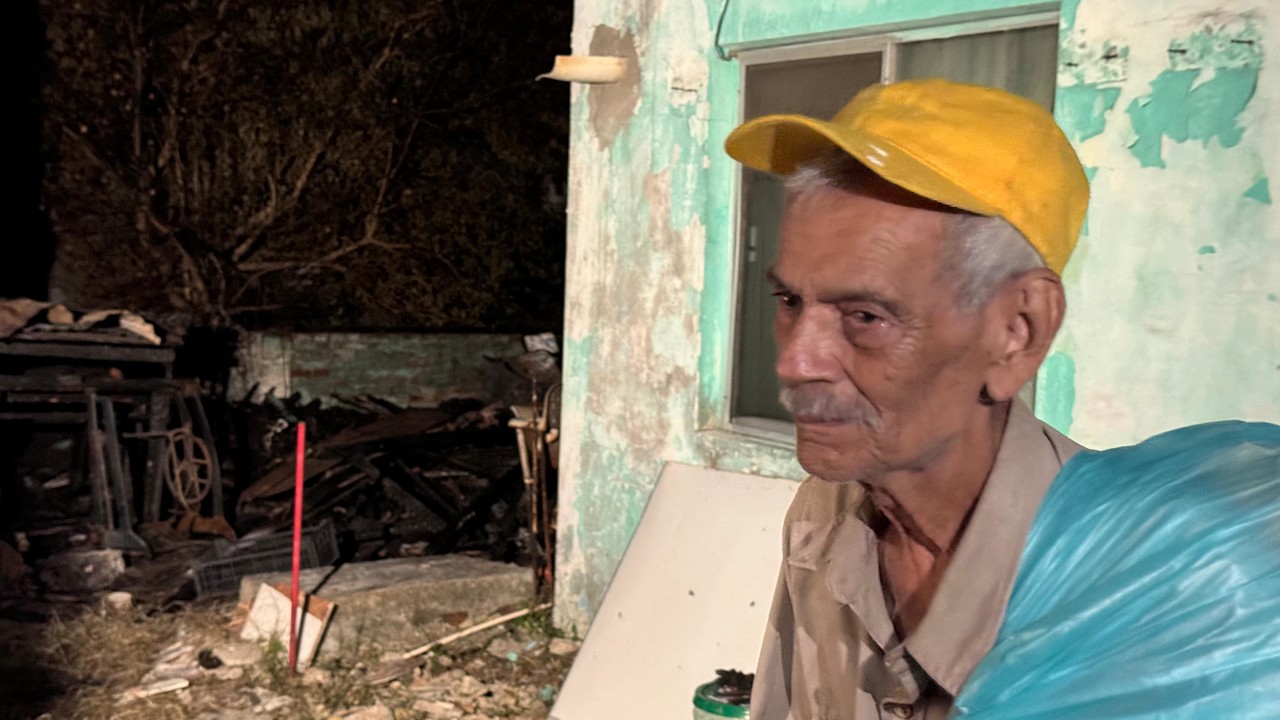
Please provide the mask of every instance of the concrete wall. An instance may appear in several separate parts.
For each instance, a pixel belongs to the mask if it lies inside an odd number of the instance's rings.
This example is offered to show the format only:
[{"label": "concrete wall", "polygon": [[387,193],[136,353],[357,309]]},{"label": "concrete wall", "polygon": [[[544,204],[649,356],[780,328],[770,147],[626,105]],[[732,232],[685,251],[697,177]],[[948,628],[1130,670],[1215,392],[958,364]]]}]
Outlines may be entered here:
[{"label": "concrete wall", "polygon": [[[1088,236],[1066,273],[1071,305],[1063,336],[1042,375],[1037,411],[1095,446],[1124,443],[1156,430],[1218,417],[1280,417],[1277,220],[1263,181],[1280,158],[1279,70],[1265,70],[1261,60],[1280,14],[1261,0],[1233,3],[1222,13],[1208,0],[1150,3],[1143,0],[1084,1],[1063,6],[1059,119],[1078,145],[1096,183]],[[556,613],[560,626],[584,628],[597,608],[664,463],[671,461],[777,477],[801,476],[788,446],[732,433],[727,422],[729,333],[732,317],[734,167],[720,149],[738,111],[738,64],[717,59],[713,38],[721,0],[577,0],[573,52],[627,56],[634,70],[617,86],[574,86],[572,99],[563,436]],[[983,22],[1014,14],[1057,9],[1057,4],[990,0],[731,0],[720,40],[728,48],[748,48],[954,22]],[[1250,46],[1195,35],[1213,17]],[[1196,53],[1168,53],[1173,40],[1196,44]],[[1198,72],[1173,63],[1201,62]]]},{"label": "concrete wall", "polygon": [[524,400],[524,383],[499,364],[488,361],[485,357],[509,357],[525,351],[521,336],[502,334],[362,333],[335,332],[281,333],[249,332],[241,337],[237,367],[233,369],[228,393],[231,399],[243,398],[257,383],[259,395],[273,391],[280,398],[301,392],[305,400],[343,395],[371,394],[404,406],[431,407],[446,399],[462,397],[510,401]]}]

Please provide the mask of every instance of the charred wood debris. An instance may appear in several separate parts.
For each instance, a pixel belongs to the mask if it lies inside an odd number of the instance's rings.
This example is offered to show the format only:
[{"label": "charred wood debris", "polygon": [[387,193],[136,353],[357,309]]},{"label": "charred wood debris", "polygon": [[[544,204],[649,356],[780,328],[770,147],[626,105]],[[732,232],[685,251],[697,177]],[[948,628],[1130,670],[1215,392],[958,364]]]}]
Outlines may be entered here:
[{"label": "charred wood debris", "polygon": [[[171,379],[169,369],[106,402],[93,394],[101,376],[128,385],[128,373],[98,367],[76,372],[59,365],[58,394],[32,392],[44,370],[10,371],[10,389],[0,388],[0,403],[43,400],[58,412],[52,429],[16,415],[2,420],[9,466],[4,479],[6,504],[22,510],[0,519],[0,595],[70,598],[121,587],[164,603],[235,592],[236,581],[212,588],[195,582],[202,571],[218,564],[233,575],[288,568],[287,535],[292,519],[296,424],[307,422],[303,523],[310,535],[327,537],[324,549],[307,557],[321,565],[427,554],[466,553],[529,566],[545,590],[552,576],[556,457],[559,405],[559,372],[553,336],[528,337],[528,354],[512,358],[477,358],[477,362],[497,362],[528,381],[529,403],[512,405],[490,399],[455,399],[431,408],[407,408],[368,394],[309,400],[254,391],[244,398],[223,400],[202,396],[200,384]],[[120,425],[104,433],[98,410],[105,408]],[[11,331],[4,343],[28,353],[22,337]],[[159,402],[168,427],[155,428]],[[193,457],[183,456],[182,443],[197,449]],[[154,455],[158,443],[175,451]],[[113,470],[124,485],[111,486]]]},{"label": "charred wood debris", "polygon": [[270,396],[262,403],[240,403],[231,408],[239,439],[238,460],[257,480],[238,492],[236,526],[247,529],[249,537],[284,529],[291,522],[295,443],[293,429],[299,421],[307,422],[309,447],[304,469],[304,527],[332,523],[344,558],[350,561],[467,551],[482,553],[493,559],[530,564],[545,560],[545,553],[533,542],[525,495],[525,486],[515,433],[507,425],[512,416],[508,407],[471,400],[449,401],[436,408],[404,409],[372,396],[342,397],[338,405],[324,407],[317,399],[303,404],[298,397],[280,400]]}]

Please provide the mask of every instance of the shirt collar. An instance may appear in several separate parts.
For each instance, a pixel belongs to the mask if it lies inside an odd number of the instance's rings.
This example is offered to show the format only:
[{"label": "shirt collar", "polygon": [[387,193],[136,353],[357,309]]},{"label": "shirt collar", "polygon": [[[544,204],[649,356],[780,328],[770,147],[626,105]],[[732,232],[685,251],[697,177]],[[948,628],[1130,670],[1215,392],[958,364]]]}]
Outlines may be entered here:
[{"label": "shirt collar", "polygon": [[[1002,621],[1025,541],[1043,496],[1063,465],[1081,447],[1037,420],[1021,401],[1014,400],[992,470],[925,617],[904,644],[910,657],[948,693],[954,697],[980,660],[990,651]],[[853,608],[872,640],[887,651],[897,644],[879,576],[877,538],[867,523],[869,499],[858,488],[819,482],[805,494],[808,504],[824,510],[825,520],[792,523],[790,561],[823,570],[825,583],[835,599]]]},{"label": "shirt collar", "polygon": [[990,651],[1004,618],[1005,608],[1014,584],[1026,539],[1044,496],[1063,464],[1081,447],[1037,420],[1022,401],[1014,400],[995,463],[949,565],[921,623],[905,642],[911,657],[948,693],[955,696],[981,659]]}]

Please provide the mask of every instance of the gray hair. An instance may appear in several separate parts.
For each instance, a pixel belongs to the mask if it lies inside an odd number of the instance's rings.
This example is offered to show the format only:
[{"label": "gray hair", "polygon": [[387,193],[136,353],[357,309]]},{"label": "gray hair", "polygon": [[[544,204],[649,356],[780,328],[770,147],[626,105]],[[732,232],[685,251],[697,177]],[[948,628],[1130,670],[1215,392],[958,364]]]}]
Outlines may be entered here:
[{"label": "gray hair", "polygon": [[[964,311],[973,312],[984,307],[1007,281],[1033,269],[1044,267],[1044,261],[1019,230],[1002,218],[978,215],[958,210],[950,216],[942,266],[955,280],[958,306]],[[791,198],[819,189],[838,189],[850,193],[867,195],[875,184],[885,182],[855,158],[840,150],[833,151],[801,165],[787,178],[786,188]]]}]

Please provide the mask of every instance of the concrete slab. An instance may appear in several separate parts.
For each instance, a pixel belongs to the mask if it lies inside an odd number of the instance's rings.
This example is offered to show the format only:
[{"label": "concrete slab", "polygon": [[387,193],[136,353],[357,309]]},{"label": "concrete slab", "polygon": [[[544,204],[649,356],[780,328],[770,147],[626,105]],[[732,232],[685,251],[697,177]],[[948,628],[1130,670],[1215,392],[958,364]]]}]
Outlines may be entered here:
[{"label": "concrete slab", "polygon": [[[417,558],[402,558],[304,570],[301,574],[301,590],[333,602],[338,606],[318,652],[321,659],[370,647],[380,652],[407,650],[457,630],[457,624],[470,625],[502,610],[517,608],[532,602],[534,586],[531,569],[460,555],[448,555]],[[251,602],[262,583],[289,583],[289,572],[248,576],[241,581],[240,600]],[[447,614],[452,623],[442,620]]]}]

